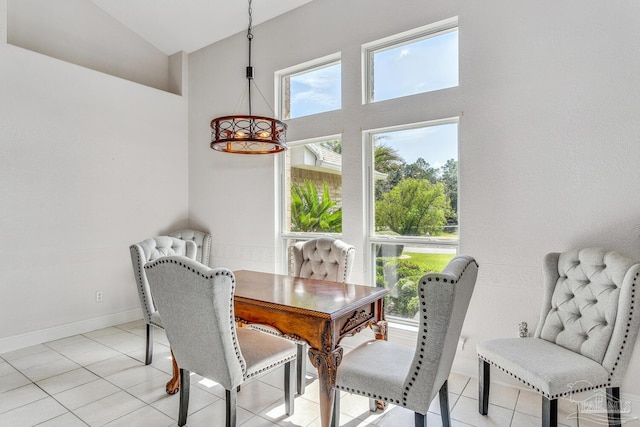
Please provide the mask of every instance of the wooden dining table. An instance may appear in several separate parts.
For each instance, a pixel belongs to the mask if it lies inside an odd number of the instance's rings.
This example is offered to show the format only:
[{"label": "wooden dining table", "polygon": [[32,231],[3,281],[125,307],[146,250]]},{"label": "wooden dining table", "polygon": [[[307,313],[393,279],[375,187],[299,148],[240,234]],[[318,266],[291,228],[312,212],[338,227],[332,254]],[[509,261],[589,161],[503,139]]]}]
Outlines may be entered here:
[{"label": "wooden dining table", "polygon": [[[345,337],[352,336],[366,328],[372,328],[377,339],[387,339],[387,325],[384,315],[384,298],[388,291],[382,288],[312,279],[260,272],[242,270],[234,272],[236,283],[234,301],[235,316],[240,325],[255,324],[267,325],[277,329],[286,337],[307,342],[309,346],[308,354],[311,362],[318,372],[321,427],[330,427],[335,393],[336,373],[343,356],[343,348],[339,345]],[[178,391],[179,383],[179,370],[174,358],[174,372],[172,380],[167,385],[167,392],[172,394]]]}]

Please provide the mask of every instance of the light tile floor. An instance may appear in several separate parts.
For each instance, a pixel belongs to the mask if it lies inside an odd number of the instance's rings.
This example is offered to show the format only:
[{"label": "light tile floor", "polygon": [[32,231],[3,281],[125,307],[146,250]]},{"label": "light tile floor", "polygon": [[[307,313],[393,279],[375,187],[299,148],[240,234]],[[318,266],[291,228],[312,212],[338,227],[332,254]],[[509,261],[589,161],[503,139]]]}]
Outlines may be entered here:
[{"label": "light tile floor", "polygon": [[[145,327],[143,321],[136,321],[6,353],[0,355],[0,426],[18,427],[23,426],[61,427],[90,426],[165,427],[177,425],[178,395],[168,396],[164,391],[164,385],[170,379],[171,363],[168,341],[162,330],[155,330],[153,363],[148,366],[143,365]],[[483,426],[500,427],[517,427],[540,426],[540,397],[534,393],[498,384],[492,384],[488,417],[478,415],[477,380],[453,373],[449,379],[451,417],[453,427]],[[238,425],[245,427],[303,426],[320,427],[317,380],[310,378],[304,395],[296,398],[294,416],[284,415],[283,374],[281,370],[244,384],[238,396]],[[396,427],[413,425],[413,413],[403,408],[392,406],[383,413],[369,413],[367,398],[342,393],[340,426],[356,427],[363,426]],[[191,384],[188,427],[221,425],[225,414],[224,391],[220,385],[194,375]],[[578,423],[576,403],[563,399],[559,405],[559,420],[564,426],[587,427],[602,425],[582,419]],[[428,414],[429,426],[441,427],[437,397]]]}]

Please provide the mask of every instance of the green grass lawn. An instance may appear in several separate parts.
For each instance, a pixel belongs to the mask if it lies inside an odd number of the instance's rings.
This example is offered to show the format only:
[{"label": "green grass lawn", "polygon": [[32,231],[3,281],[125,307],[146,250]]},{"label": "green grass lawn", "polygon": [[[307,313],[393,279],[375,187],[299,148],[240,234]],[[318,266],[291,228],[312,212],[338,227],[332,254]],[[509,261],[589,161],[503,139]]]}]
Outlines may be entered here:
[{"label": "green grass lawn", "polygon": [[440,273],[455,255],[451,254],[442,254],[403,252],[401,257],[381,257],[376,260],[376,285],[385,287],[392,292],[385,299],[385,309],[389,315],[407,318],[414,318],[419,308],[419,304],[417,292],[419,280],[424,274],[433,272]]},{"label": "green grass lawn", "polygon": [[439,254],[421,253],[403,252],[403,255],[410,256],[410,260],[411,262],[419,265],[424,273],[431,271],[432,272],[441,272],[445,268],[449,261],[456,256],[453,254]]}]

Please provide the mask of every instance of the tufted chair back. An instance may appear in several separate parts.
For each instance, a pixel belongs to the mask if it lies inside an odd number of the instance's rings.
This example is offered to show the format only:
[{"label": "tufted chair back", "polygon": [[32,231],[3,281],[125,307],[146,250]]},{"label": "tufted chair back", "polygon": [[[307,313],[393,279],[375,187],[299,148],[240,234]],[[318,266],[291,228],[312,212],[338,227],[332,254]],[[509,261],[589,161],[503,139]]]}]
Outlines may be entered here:
[{"label": "tufted chair back", "polygon": [[555,426],[558,422],[558,401],[561,397],[592,390],[603,389],[600,396],[607,415],[602,419],[598,413],[597,422],[607,422],[610,427],[621,426],[623,413],[620,403],[620,390],[640,328],[640,313],[637,307],[636,289],[640,284],[640,263],[617,252],[599,248],[586,248],[560,253],[548,253],[544,259],[543,299],[539,323],[533,338],[499,338],[477,343],[479,363],[479,412],[486,416],[489,409],[490,371],[493,366],[510,375],[540,394],[542,398],[541,415],[543,426]]},{"label": "tufted chair back", "polygon": [[169,236],[178,238],[182,240],[190,240],[195,242],[197,246],[196,260],[208,266],[209,264],[212,238],[211,234],[196,230],[187,229],[178,231],[169,234]]},{"label": "tufted chair back", "polygon": [[297,243],[293,246],[294,264],[294,276],[332,281],[343,283],[348,282],[353,266],[355,254],[355,247],[347,244],[340,240],[328,237],[323,237],[315,239]]},{"label": "tufted chair back", "polygon": [[176,255],[185,256],[195,260],[197,249],[196,244],[192,241],[187,241],[168,236],[157,236],[132,245],[130,248],[132,264],[137,286],[144,318],[146,323],[162,327],[151,293],[146,275],[143,267],[148,262],[153,261],[161,257]]},{"label": "tufted chair back", "polygon": [[[599,248],[587,248],[562,253],[549,253],[544,260],[544,296],[540,319],[535,336],[551,342],[589,358],[602,365],[610,372],[624,372],[633,348],[629,335],[631,330],[633,338],[637,333],[640,317],[632,315],[640,263],[619,253]],[[628,341],[630,345],[623,345]]]}]

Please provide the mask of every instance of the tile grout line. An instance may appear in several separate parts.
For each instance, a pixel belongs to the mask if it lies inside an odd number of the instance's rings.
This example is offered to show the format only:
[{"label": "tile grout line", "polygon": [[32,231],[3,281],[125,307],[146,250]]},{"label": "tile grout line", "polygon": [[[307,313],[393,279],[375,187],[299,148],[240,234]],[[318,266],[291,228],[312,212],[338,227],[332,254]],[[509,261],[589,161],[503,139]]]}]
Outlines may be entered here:
[{"label": "tile grout line", "polygon": [[513,423],[515,416],[517,406],[520,396],[520,390],[517,390],[517,394],[515,402],[512,413],[511,414],[511,419],[510,424],[509,422],[510,427],[516,427],[518,426],[513,426]]}]

